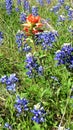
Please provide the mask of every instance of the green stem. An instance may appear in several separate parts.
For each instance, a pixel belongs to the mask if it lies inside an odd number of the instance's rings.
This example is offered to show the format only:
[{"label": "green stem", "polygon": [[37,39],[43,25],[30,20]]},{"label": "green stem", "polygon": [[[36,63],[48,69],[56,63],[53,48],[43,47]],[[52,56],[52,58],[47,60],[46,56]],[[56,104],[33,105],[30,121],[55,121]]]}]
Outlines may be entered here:
[{"label": "green stem", "polygon": [[2,97],[0,97],[1,100],[4,101],[6,100]]},{"label": "green stem", "polygon": [[70,98],[70,97],[72,90],[71,88],[69,91],[69,93],[66,104],[63,115],[62,116],[59,126],[61,126],[64,119],[64,118],[66,111]]}]

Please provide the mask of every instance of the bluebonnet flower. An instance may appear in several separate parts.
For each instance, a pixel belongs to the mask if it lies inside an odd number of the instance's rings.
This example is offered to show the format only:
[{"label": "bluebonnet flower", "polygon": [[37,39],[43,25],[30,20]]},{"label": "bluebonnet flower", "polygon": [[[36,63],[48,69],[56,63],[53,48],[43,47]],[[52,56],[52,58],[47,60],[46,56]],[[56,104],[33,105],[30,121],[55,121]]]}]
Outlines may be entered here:
[{"label": "bluebonnet flower", "polygon": [[43,49],[46,50],[50,49],[52,46],[54,41],[55,43],[56,39],[56,33],[54,32],[44,31],[44,32],[36,34],[35,37],[35,41],[37,46],[39,43],[41,44]]},{"label": "bluebonnet flower", "polygon": [[7,82],[5,81],[9,78],[5,75],[0,78],[0,81],[2,84]]},{"label": "bluebonnet flower", "polygon": [[58,61],[57,65],[61,65],[62,64],[66,65],[67,68],[72,70],[73,68],[73,47],[70,45],[72,44],[66,43],[62,46],[62,49],[56,52],[55,56],[55,60],[59,60]]},{"label": "bluebonnet flower", "polygon": [[64,4],[65,1],[63,0],[58,0],[58,2],[61,2],[59,3]]},{"label": "bluebonnet flower", "polygon": [[68,30],[73,36],[73,30],[72,26],[69,26],[68,29]]},{"label": "bluebonnet flower", "polygon": [[14,91],[15,93],[16,89],[16,84],[14,84],[18,81],[18,77],[17,79],[16,74],[12,74],[7,78],[6,83],[7,87],[6,87],[8,91]]},{"label": "bluebonnet flower", "polygon": [[73,96],[71,96],[69,97],[73,99]]},{"label": "bluebonnet flower", "polygon": [[49,5],[51,2],[51,0],[46,0],[46,1]]},{"label": "bluebonnet flower", "polygon": [[32,15],[37,16],[38,14],[38,7],[34,6],[32,6]]},{"label": "bluebonnet flower", "polygon": [[6,10],[8,14],[11,14],[12,10],[13,0],[5,0],[6,6]]},{"label": "bluebonnet flower", "polygon": [[58,78],[54,76],[51,76],[51,80],[52,79],[56,81],[58,81]]},{"label": "bluebonnet flower", "polygon": [[45,117],[46,113],[44,109],[39,102],[37,105],[34,105],[34,109],[30,111],[33,113],[33,118],[32,116],[31,120],[34,121],[39,124],[40,123],[46,122],[45,121]]},{"label": "bluebonnet flower", "polygon": [[27,17],[26,13],[23,13],[23,11],[20,15],[20,22],[22,23],[26,22],[26,15]]},{"label": "bluebonnet flower", "polygon": [[17,12],[19,12],[20,11],[18,7],[16,7],[15,10]]},{"label": "bluebonnet flower", "polygon": [[64,8],[67,10],[69,10],[70,6],[66,5],[65,6]]},{"label": "bluebonnet flower", "polygon": [[18,81],[18,77],[17,79],[15,72],[14,74],[11,74],[6,80],[6,85],[9,85]]},{"label": "bluebonnet flower", "polygon": [[73,92],[73,85],[71,89],[72,89]]},{"label": "bluebonnet flower", "polygon": [[0,46],[2,44],[3,40],[4,36],[3,38],[3,34],[0,30]]},{"label": "bluebonnet flower", "polygon": [[43,67],[41,66],[39,66],[37,71],[39,75],[42,75],[43,69]]},{"label": "bluebonnet flower", "polygon": [[25,42],[23,49],[24,52],[30,52],[31,51],[31,47],[26,43]]},{"label": "bluebonnet flower", "polygon": [[9,85],[7,85],[6,89],[9,91],[14,91],[15,93],[16,89],[16,85],[17,84],[13,83]]},{"label": "bluebonnet flower", "polygon": [[21,5],[21,0],[17,0],[17,4],[18,6]]},{"label": "bluebonnet flower", "polygon": [[14,84],[18,81],[18,77],[17,79],[16,74],[12,74],[8,77],[9,76],[3,76],[0,80],[1,83],[6,84],[6,89],[9,91],[14,91],[15,92],[16,91],[15,86],[16,88],[16,84]]},{"label": "bluebonnet flower", "polygon": [[73,20],[73,9],[71,7],[68,11],[68,14],[69,20]]},{"label": "bluebonnet flower", "polygon": [[36,0],[36,2],[37,2],[42,6],[44,6],[44,4],[43,0]]},{"label": "bluebonnet flower", "polygon": [[55,13],[57,13],[61,7],[61,4],[59,2],[58,4],[54,6],[49,10]]},{"label": "bluebonnet flower", "polygon": [[26,36],[25,36],[24,32],[23,32],[19,30],[16,35],[16,41],[19,51],[22,51],[23,49],[23,44],[26,40]]},{"label": "bluebonnet flower", "polygon": [[12,130],[12,127],[11,126],[7,121],[4,126],[4,128],[9,128],[7,129]]},{"label": "bluebonnet flower", "polygon": [[28,100],[24,98],[20,98],[20,96],[17,96],[16,98],[16,102],[14,106],[18,113],[21,114],[23,110],[24,111],[28,111],[29,110],[28,105]]},{"label": "bluebonnet flower", "polygon": [[25,59],[26,65],[27,70],[28,68],[28,72],[26,73],[29,77],[33,77],[37,75],[36,74],[42,75],[43,73],[43,67],[41,66],[37,63],[37,59],[30,53],[29,52],[26,56],[26,61]]},{"label": "bluebonnet flower", "polygon": [[65,19],[67,18],[63,15],[60,15],[58,18],[58,20],[59,22],[67,20]]},{"label": "bluebonnet flower", "polygon": [[24,4],[24,10],[26,11],[30,11],[30,5],[28,0],[23,0]]}]

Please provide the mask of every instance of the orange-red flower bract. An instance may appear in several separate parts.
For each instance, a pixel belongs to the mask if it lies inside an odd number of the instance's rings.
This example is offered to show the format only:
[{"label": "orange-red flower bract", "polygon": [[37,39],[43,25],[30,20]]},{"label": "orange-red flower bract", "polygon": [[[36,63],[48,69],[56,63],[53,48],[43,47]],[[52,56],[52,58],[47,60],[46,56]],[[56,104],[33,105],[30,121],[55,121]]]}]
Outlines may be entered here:
[{"label": "orange-red flower bract", "polygon": [[35,29],[33,29],[32,32],[34,34],[38,33],[39,31]]},{"label": "orange-red flower bract", "polygon": [[40,16],[34,16],[31,14],[27,17],[26,21],[32,23],[32,24],[36,24],[36,23],[40,22],[40,18],[41,20]]},{"label": "orange-red flower bract", "polygon": [[26,35],[29,36],[30,36],[29,29],[29,27],[25,27],[24,26],[23,31],[25,31]]},{"label": "orange-red flower bract", "polygon": [[41,23],[36,23],[36,28],[39,28],[43,26],[43,24]]},{"label": "orange-red flower bract", "polygon": [[40,22],[41,18],[40,16],[34,16],[31,14],[27,17],[26,22],[28,22],[24,24],[23,32],[24,30],[27,36],[29,36],[33,34],[35,34],[39,32],[43,32],[44,31],[40,28],[44,25]]},{"label": "orange-red flower bract", "polygon": [[33,29],[32,32],[34,34],[41,32],[43,32],[43,30],[41,30]]}]

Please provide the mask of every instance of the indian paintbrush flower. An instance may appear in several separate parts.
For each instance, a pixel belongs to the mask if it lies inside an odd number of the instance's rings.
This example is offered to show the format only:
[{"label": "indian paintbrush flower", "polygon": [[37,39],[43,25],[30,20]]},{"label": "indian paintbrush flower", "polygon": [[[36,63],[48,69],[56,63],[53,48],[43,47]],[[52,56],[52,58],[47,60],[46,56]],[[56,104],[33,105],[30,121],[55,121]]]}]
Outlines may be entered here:
[{"label": "indian paintbrush flower", "polygon": [[25,31],[26,35],[29,36],[34,34],[34,35],[39,32],[40,32],[44,31],[40,28],[44,25],[41,23],[41,17],[39,16],[35,16],[31,14],[26,18],[26,23],[22,25],[24,26],[23,31]]}]

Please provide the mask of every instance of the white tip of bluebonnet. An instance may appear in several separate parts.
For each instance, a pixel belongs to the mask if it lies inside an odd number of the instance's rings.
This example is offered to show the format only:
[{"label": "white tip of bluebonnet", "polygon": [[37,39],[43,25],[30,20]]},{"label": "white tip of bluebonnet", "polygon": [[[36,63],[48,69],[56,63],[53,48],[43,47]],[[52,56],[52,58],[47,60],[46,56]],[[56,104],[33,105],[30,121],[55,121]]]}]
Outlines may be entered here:
[{"label": "white tip of bluebonnet", "polygon": [[61,52],[61,50],[57,50],[56,53],[56,54],[60,52]]},{"label": "white tip of bluebonnet", "polygon": [[26,56],[27,58],[33,55],[31,54],[33,53],[30,53],[26,54]]},{"label": "white tip of bluebonnet", "polygon": [[61,126],[60,127],[59,125],[58,130],[65,130],[65,128]]},{"label": "white tip of bluebonnet", "polygon": [[67,46],[71,45],[71,43],[64,43],[63,46]]},{"label": "white tip of bluebonnet", "polygon": [[40,109],[41,104],[39,103],[35,105],[34,104],[34,109],[38,110],[39,109]]}]

